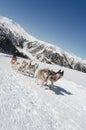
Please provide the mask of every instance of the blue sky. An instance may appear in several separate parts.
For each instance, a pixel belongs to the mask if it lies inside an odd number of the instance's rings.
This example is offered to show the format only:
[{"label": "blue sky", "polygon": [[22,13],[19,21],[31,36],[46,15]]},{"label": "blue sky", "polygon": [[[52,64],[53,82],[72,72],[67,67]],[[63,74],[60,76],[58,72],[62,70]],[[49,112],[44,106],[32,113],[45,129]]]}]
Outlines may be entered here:
[{"label": "blue sky", "polygon": [[0,15],[3,16],[13,19],[16,23],[20,24],[28,33],[39,39],[49,43],[54,44],[69,52],[73,53],[78,56],[84,59],[86,59],[86,0],[13,0],[0,0]]}]

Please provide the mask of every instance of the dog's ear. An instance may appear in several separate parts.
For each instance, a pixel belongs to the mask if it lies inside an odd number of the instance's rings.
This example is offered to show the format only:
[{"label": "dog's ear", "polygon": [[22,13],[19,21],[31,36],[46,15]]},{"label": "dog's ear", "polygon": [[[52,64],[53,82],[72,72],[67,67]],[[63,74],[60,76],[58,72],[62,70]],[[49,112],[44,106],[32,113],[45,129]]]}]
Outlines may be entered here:
[{"label": "dog's ear", "polygon": [[64,71],[61,72],[63,76],[64,72]]},{"label": "dog's ear", "polygon": [[61,72],[61,68],[60,70],[57,72]]},{"label": "dog's ear", "polygon": [[37,64],[37,69],[39,66],[39,64]]}]

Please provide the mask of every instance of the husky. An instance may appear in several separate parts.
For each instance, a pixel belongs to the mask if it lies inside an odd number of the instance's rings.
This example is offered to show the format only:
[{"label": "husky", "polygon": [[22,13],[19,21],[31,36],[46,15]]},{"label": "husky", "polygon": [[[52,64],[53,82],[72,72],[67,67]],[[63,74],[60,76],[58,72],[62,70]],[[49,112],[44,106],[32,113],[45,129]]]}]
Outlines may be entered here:
[{"label": "husky", "polygon": [[26,68],[28,64],[24,59],[22,62],[23,63],[18,64],[18,71],[25,71]]},{"label": "husky", "polygon": [[35,63],[36,64],[32,64],[32,59],[27,67],[27,72],[29,72],[29,74],[35,75],[35,73],[39,66],[39,64]]},{"label": "husky", "polygon": [[62,71],[60,70],[56,72],[52,70],[46,69],[42,69],[38,71],[36,76],[37,80],[37,84],[38,84],[38,80],[41,80],[41,85],[42,87],[45,83],[47,86],[48,81],[50,81],[51,82],[50,89],[53,89],[54,85],[54,81],[55,82],[61,78],[63,76],[64,72],[65,71],[60,72]]},{"label": "husky", "polygon": [[10,62],[11,64],[15,64],[15,63],[17,60],[16,54],[13,54],[13,55]]}]

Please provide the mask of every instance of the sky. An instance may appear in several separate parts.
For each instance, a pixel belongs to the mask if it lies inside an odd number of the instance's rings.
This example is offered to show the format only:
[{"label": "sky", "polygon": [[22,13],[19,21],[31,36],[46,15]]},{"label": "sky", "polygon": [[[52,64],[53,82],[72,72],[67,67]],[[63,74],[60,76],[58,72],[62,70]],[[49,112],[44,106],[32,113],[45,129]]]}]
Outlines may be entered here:
[{"label": "sky", "polygon": [[9,0],[0,0],[0,16],[8,17],[9,18],[13,20],[17,23],[21,25],[25,30],[27,32],[38,39],[55,45],[63,49],[68,52],[70,52],[86,60],[86,0],[13,0],[15,1]]}]

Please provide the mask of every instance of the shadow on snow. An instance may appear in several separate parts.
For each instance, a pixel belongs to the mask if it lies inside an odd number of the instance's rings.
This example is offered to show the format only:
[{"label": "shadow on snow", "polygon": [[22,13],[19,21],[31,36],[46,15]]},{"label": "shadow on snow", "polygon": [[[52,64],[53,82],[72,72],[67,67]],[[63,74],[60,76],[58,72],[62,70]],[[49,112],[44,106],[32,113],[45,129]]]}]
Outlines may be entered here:
[{"label": "shadow on snow", "polygon": [[[56,86],[54,85],[53,89],[49,89],[55,92],[55,94],[60,95],[66,95],[64,94],[68,95],[72,95],[72,93],[63,88],[59,86]],[[44,85],[47,87],[44,89],[47,89],[51,87],[48,85]]]}]

